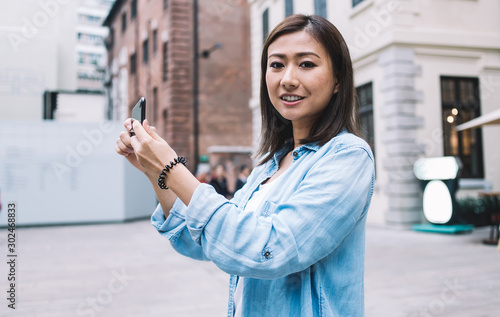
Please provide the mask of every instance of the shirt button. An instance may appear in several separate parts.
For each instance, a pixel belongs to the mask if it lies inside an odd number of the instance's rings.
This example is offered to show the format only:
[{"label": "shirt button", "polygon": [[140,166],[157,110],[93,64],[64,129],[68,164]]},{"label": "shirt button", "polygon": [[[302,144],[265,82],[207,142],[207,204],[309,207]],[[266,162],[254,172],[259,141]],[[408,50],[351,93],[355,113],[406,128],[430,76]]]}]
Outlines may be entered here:
[{"label": "shirt button", "polygon": [[293,151],[293,156],[296,157],[298,156],[298,152],[297,151]]},{"label": "shirt button", "polygon": [[271,253],[270,251],[266,251],[264,254],[264,256],[267,260],[268,258],[269,260]]}]

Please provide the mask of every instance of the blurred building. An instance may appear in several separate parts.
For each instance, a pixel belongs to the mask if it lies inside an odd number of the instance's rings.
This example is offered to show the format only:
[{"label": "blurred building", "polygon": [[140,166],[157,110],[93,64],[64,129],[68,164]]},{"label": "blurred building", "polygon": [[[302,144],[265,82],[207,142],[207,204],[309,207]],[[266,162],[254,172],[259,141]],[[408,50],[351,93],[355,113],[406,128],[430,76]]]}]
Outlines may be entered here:
[{"label": "blurred building", "polygon": [[[111,1],[21,0],[2,2],[0,9],[0,51],[2,55],[0,62],[0,187],[3,201],[17,202],[22,208],[17,217],[17,225],[65,224],[121,221],[148,216],[156,204],[154,192],[145,177],[115,151],[116,139],[123,127],[120,123],[107,121],[107,99],[98,78],[90,80],[86,83],[78,78],[82,71],[95,75],[104,64],[99,65],[97,56],[84,54],[100,52],[102,59],[106,57],[103,45],[97,37],[103,34],[102,26],[88,25],[84,27],[83,22],[101,22],[107,13],[103,13],[110,5]],[[7,212],[0,214],[0,227],[8,225]]]},{"label": "blurred building", "polygon": [[0,45],[3,57],[0,64],[0,118],[11,120],[31,120],[54,119],[66,121],[98,121],[106,119],[107,112],[103,87],[103,68],[105,64],[105,48],[101,40],[107,33],[107,29],[100,26],[113,1],[101,0],[56,1],[21,0],[4,3],[0,12]]},{"label": "blurred building", "polygon": [[[160,135],[164,137],[179,154],[187,157],[190,170],[195,170],[195,163],[200,156],[209,155],[212,161],[217,158],[208,149],[216,145],[218,156],[222,147],[233,161],[247,160],[251,147],[251,124],[252,118],[248,103],[250,95],[250,70],[249,9],[246,1],[200,1],[178,0],[165,1],[155,0],[117,0],[103,24],[111,29],[107,40],[108,54],[108,81],[113,120],[123,120],[129,116],[133,107],[142,96],[146,97],[147,103],[146,117],[151,124],[156,126]],[[197,2],[198,19],[193,19],[193,9]],[[198,31],[198,43],[193,38],[196,24]]]},{"label": "blurred building", "polygon": [[259,123],[259,68],[262,45],[269,31],[287,16],[294,13],[315,14],[328,18],[342,33],[350,48],[355,70],[355,82],[359,96],[361,121],[365,137],[375,153],[377,174],[374,195],[368,221],[372,223],[403,226],[422,221],[420,188],[413,174],[413,163],[420,157],[459,156],[463,164],[461,187],[462,191],[471,190],[500,189],[500,150],[497,145],[500,127],[488,127],[456,133],[455,126],[500,107],[500,3],[493,1],[431,1],[409,0],[357,0],[347,1],[305,0],[248,0],[251,6],[252,36],[252,97],[249,103],[254,112],[254,140],[258,139]]},{"label": "blurred building", "polygon": [[77,17],[76,34],[77,42],[75,47],[77,59],[77,89],[104,90],[104,75],[107,58],[106,47],[105,49],[104,40],[108,35],[108,28],[101,26],[115,0],[79,0],[77,10]]},{"label": "blurred building", "polygon": [[44,3],[34,0],[4,2],[0,11],[0,44],[2,55],[0,62],[0,118],[11,120],[41,120],[43,116],[43,95],[46,90],[76,90],[76,65],[75,61],[76,29],[76,11],[77,3],[72,1],[61,4],[57,1]]}]

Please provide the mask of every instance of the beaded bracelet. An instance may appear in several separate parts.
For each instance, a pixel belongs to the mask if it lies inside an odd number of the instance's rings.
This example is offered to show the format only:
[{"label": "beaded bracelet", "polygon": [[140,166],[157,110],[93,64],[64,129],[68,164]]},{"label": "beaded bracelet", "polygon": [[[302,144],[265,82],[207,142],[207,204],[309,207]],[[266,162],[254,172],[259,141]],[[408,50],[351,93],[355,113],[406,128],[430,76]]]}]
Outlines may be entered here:
[{"label": "beaded bracelet", "polygon": [[175,158],[173,162],[171,160],[170,164],[165,165],[165,167],[160,174],[158,180],[158,186],[162,189],[168,189],[168,188],[165,183],[166,173],[168,173],[176,164],[181,163],[182,163],[185,167],[187,162],[184,156],[178,156],[178,158]]}]

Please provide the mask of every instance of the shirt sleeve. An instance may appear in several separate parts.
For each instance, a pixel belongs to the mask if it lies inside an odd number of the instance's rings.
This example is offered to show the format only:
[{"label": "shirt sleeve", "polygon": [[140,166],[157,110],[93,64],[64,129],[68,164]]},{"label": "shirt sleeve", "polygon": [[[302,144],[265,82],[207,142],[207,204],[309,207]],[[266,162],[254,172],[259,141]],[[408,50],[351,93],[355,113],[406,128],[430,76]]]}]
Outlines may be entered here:
[{"label": "shirt sleeve", "polygon": [[[208,260],[205,256],[202,248],[200,244],[195,242],[188,229],[186,223],[186,213],[188,208],[185,205],[180,199],[177,199],[169,212],[169,216],[165,218],[163,210],[159,203],[151,218],[151,222],[160,234],[169,240],[173,248],[179,253],[188,257],[199,260]],[[239,204],[244,193],[248,186],[248,182],[241,189],[236,192],[231,202],[232,204],[237,205]],[[257,173],[252,172],[248,178],[251,182]],[[258,173],[259,168],[253,169]],[[214,187],[204,184],[207,186],[212,188]],[[224,197],[220,195],[223,199]]]},{"label": "shirt sleeve", "polygon": [[169,216],[165,218],[163,210],[159,203],[151,218],[152,225],[157,229],[160,234],[169,240],[172,246],[178,253],[197,260],[208,260],[204,255],[201,247],[199,244],[195,243],[186,227],[185,214],[187,208],[180,199],[177,199],[170,211]]},{"label": "shirt sleeve", "polygon": [[343,240],[366,214],[373,190],[374,174],[373,158],[364,147],[354,146],[324,156],[307,172],[294,193],[287,201],[279,203],[268,203],[270,217],[259,216],[250,212],[241,212],[234,203],[217,194],[211,186],[200,184],[195,191],[185,214],[186,225],[192,238],[203,250],[203,254],[225,272],[245,277],[264,279],[275,279],[303,270],[322,259],[337,248]]}]

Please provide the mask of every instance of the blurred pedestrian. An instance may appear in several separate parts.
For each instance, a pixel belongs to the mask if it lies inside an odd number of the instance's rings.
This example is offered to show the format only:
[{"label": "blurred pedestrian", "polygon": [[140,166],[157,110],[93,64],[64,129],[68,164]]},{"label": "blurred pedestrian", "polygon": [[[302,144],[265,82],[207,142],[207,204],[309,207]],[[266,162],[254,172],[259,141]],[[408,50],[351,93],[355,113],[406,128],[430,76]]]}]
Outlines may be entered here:
[{"label": "blurred pedestrian", "polygon": [[210,183],[211,178],[209,174],[210,173],[205,172],[201,172],[196,175],[196,177],[200,183]]},{"label": "blurred pedestrian", "polygon": [[228,190],[226,174],[226,170],[222,164],[217,164],[214,169],[210,183],[214,188],[216,192],[224,196],[224,197],[228,197],[230,196],[230,192]]},{"label": "blurred pedestrian", "polygon": [[373,156],[369,146],[359,136],[352,63],[347,45],[338,30],[327,20],[318,16],[292,15],[277,25],[265,41],[261,58],[260,103],[262,115],[261,142],[258,153],[261,158],[260,165],[253,169],[245,185],[230,201],[215,191],[214,187],[199,182],[184,166],[185,162],[145,121],[142,127],[138,121],[125,120],[128,131],[133,126],[136,135],[131,138],[128,132],[122,132],[115,148],[150,179],[160,203],[152,217],[152,222],[159,233],[168,238],[175,251],[195,259],[213,261],[219,268],[231,274],[228,316],[364,316],[364,246],[366,216],[373,192],[374,178]]},{"label": "blurred pedestrian", "polygon": [[249,176],[251,171],[249,167],[247,165],[243,165],[240,167],[240,171],[238,177],[236,181],[235,190],[235,192],[242,188],[247,181],[248,176]]}]

